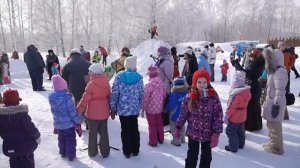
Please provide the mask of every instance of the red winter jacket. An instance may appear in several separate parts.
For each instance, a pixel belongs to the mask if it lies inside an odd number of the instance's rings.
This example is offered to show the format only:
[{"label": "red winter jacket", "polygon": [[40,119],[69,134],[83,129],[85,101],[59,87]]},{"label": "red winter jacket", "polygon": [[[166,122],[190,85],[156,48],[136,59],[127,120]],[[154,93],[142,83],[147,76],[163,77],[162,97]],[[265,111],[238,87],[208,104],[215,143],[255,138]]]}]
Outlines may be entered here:
[{"label": "red winter jacket", "polygon": [[245,87],[241,88],[234,88],[230,93],[228,103],[228,107],[226,111],[226,115],[230,118],[228,120],[233,123],[242,123],[246,121],[247,112],[247,108],[249,100],[251,99],[251,94],[249,85]]},{"label": "red winter jacket", "polygon": [[228,63],[224,63],[226,64],[223,64],[219,67],[221,67],[221,71],[222,75],[226,75],[229,68]]},{"label": "red winter jacket", "polygon": [[108,55],[106,49],[104,47],[100,47],[101,56],[102,55],[107,56]]}]

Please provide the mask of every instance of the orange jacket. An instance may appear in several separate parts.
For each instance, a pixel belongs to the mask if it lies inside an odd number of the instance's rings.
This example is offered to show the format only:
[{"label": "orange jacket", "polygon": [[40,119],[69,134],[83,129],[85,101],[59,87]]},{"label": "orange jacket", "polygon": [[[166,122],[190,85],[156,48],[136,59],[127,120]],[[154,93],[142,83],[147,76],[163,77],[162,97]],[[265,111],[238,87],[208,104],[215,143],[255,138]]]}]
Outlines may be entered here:
[{"label": "orange jacket", "polygon": [[292,53],[285,51],[283,51],[284,57],[284,65],[288,73],[290,73],[291,68],[294,66],[295,61],[295,57]]},{"label": "orange jacket", "polygon": [[107,119],[110,115],[110,108],[109,104],[111,95],[111,87],[110,87],[107,75],[101,74],[102,75],[92,76],[90,77],[90,81],[87,85],[85,89],[85,91],[78,105],[77,106],[77,111],[81,113],[81,112],[85,112],[84,111],[87,106],[86,114],[86,117],[89,119],[98,120],[102,120]]}]

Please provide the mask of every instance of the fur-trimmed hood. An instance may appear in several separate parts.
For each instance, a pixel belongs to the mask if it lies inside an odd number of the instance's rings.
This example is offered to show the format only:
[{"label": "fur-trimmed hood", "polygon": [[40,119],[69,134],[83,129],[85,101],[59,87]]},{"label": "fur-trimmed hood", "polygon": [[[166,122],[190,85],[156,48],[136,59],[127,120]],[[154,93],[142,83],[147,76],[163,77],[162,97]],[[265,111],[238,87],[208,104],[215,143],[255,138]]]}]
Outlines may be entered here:
[{"label": "fur-trimmed hood", "polygon": [[263,55],[265,59],[265,69],[267,70],[269,74],[273,74],[277,69],[279,66],[284,67],[284,56],[282,52],[280,50],[276,49],[274,50],[266,49],[263,51]]},{"label": "fur-trimmed hood", "polygon": [[3,104],[1,104],[0,107],[0,115],[8,115],[20,113],[28,113],[29,109],[28,111],[28,105],[24,104],[13,106],[6,106]]},{"label": "fur-trimmed hood", "polygon": [[248,91],[250,92],[251,87],[247,85],[244,86],[246,87],[239,88],[235,88],[230,91],[230,96],[234,96],[244,91],[250,90]]}]

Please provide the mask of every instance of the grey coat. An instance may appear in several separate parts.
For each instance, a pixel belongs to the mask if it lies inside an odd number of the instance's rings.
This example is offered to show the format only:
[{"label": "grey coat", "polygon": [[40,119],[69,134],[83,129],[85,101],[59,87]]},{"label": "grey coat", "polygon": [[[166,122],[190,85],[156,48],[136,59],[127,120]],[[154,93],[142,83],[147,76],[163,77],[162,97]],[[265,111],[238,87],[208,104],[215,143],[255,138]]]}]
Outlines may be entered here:
[{"label": "grey coat", "polygon": [[[263,118],[267,120],[268,121],[282,121],[283,119],[286,106],[286,100],[285,95],[286,91],[285,89],[287,84],[288,78],[287,72],[285,68],[284,67],[284,58],[283,54],[280,50],[275,50],[269,51],[271,50],[264,50],[263,54],[266,61],[266,69],[269,74],[268,76],[267,83],[267,94],[266,99],[263,105]],[[273,118],[272,115],[272,109],[274,105],[279,105],[279,113],[277,117]]]}]

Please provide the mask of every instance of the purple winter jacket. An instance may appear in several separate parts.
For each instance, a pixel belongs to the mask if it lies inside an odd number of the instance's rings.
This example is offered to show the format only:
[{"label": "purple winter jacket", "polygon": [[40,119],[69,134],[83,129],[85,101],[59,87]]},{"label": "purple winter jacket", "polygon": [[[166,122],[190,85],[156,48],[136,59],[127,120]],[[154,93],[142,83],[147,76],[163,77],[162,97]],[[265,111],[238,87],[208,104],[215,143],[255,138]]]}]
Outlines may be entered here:
[{"label": "purple winter jacket", "polygon": [[208,97],[200,98],[196,103],[197,108],[193,111],[188,110],[188,105],[191,98],[189,93],[184,100],[182,106],[180,115],[176,122],[176,127],[181,128],[185,123],[187,120],[188,124],[186,134],[188,137],[196,141],[200,141],[202,142],[207,141],[211,141],[211,137],[213,133],[217,133],[218,134],[222,133],[223,129],[223,113],[220,100],[217,96]]},{"label": "purple winter jacket", "polygon": [[40,134],[38,130],[32,122],[30,117],[28,114],[28,106],[23,104],[24,105],[10,106],[4,106],[2,103],[0,106],[0,135],[3,140],[3,152],[5,155],[10,157],[23,156],[34,152],[38,145],[36,141],[40,136]]}]

